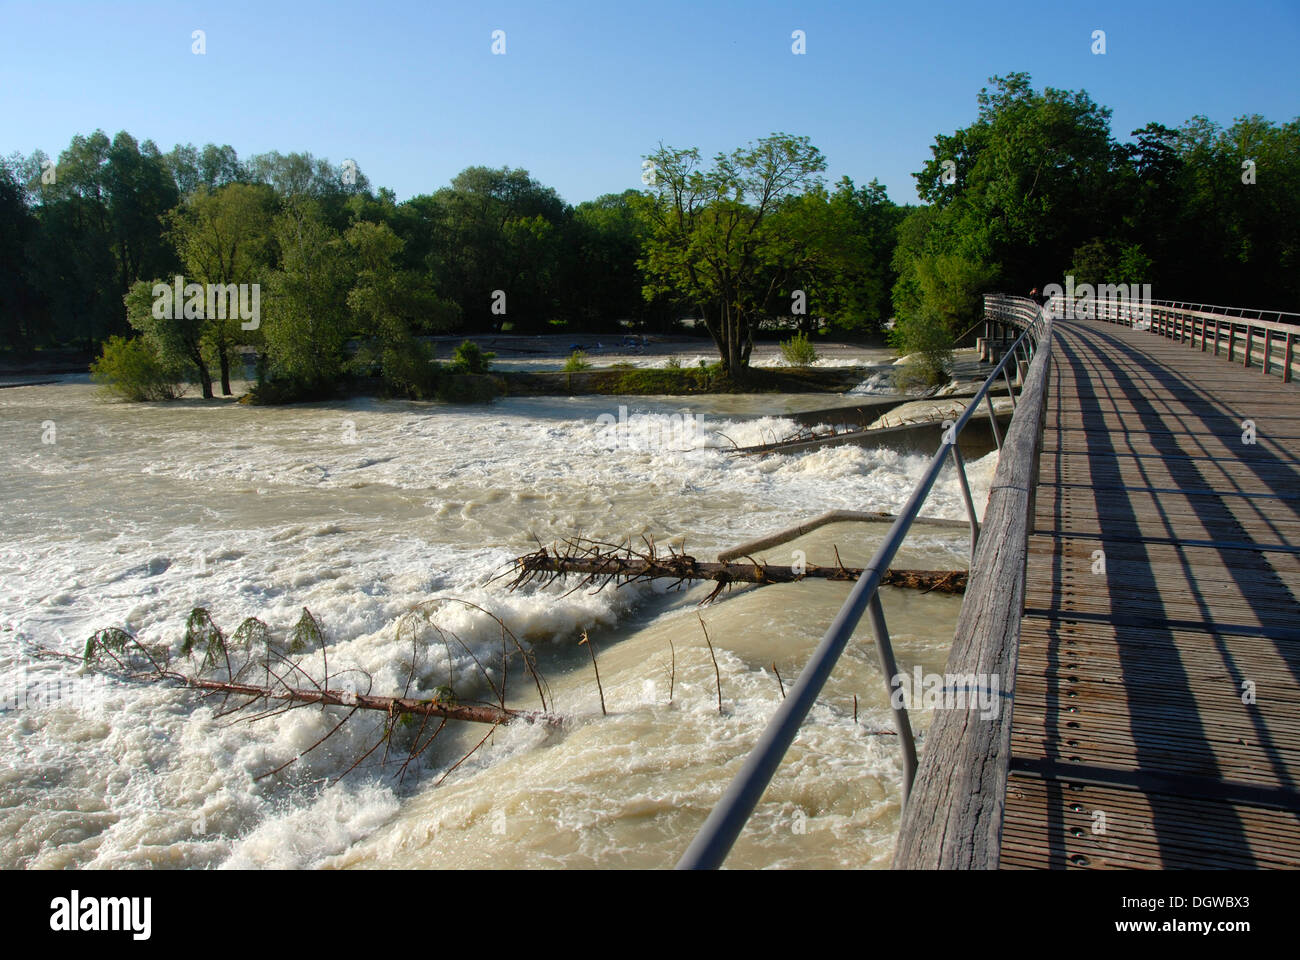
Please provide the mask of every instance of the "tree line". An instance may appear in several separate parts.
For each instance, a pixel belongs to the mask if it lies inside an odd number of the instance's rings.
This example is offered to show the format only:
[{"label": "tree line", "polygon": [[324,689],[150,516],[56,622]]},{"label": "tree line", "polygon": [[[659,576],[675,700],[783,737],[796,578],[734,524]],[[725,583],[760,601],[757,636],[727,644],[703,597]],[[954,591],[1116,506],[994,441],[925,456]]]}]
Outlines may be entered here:
[{"label": "tree line", "polygon": [[[1081,91],[1034,90],[1027,74],[1012,73],[980,91],[974,123],[936,138],[917,178],[920,206],[897,205],[878,182],[824,184],[825,159],[808,138],[777,133],[705,162],[698,150],[661,145],[646,156],[641,187],[572,205],[521,169],[469,167],[440,189],[399,203],[391,189],[375,189],[352,160],[337,166],[307,153],[238,155],[232,147],[180,145],[166,153],[127,134],[77,136],[55,161],[40,152],[0,160],[0,350],[19,359],[49,347],[74,345],[152,380],[159,396],[181,381],[229,394],[246,355],[255,358],[257,386],[268,400],[326,396],[345,376],[378,376],[396,395],[435,396],[441,383],[428,333],[667,331],[682,317],[703,320],[727,377],[743,378],[756,335],[775,326],[853,335],[875,332],[892,314],[896,344],[941,362],[954,337],[977,317],[981,293],[997,289],[1024,293],[1072,274],[1081,282],[1151,283],[1156,297],[1288,309],[1300,300],[1300,120],[1278,125],[1251,115],[1224,129],[1199,116],[1173,130],[1153,122],[1119,143],[1110,130],[1110,112]],[[158,291],[177,277],[202,286],[258,285],[261,317],[251,325],[235,314],[179,309],[160,316]],[[460,373],[483,370],[482,356],[462,352],[451,366]]]},{"label": "tree line", "polygon": [[907,349],[941,355],[950,338],[978,318],[982,293],[995,290],[1024,294],[1073,275],[1077,283],[1151,283],[1153,298],[1293,311],[1300,309],[1300,119],[1276,125],[1257,115],[1242,117],[1225,129],[1199,115],[1175,129],[1151,122],[1120,143],[1111,133],[1110,112],[1081,91],[1034,90],[1026,73],[996,77],[978,94],[978,115],[971,125],[934,139],[930,158],[915,175],[922,205],[912,209],[899,228],[893,261],[899,276],[893,290],[897,341]]}]

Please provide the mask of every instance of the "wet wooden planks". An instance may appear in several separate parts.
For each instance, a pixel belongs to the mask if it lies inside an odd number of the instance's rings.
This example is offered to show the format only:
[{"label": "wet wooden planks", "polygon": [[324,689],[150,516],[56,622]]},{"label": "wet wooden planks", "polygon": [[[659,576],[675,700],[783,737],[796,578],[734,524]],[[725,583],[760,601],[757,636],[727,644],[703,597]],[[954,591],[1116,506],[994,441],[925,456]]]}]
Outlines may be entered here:
[{"label": "wet wooden planks", "polygon": [[1005,868],[1300,868],[1300,389],[1151,334],[1097,322],[1059,321],[1028,558],[1012,723],[1011,752],[1000,861]]}]

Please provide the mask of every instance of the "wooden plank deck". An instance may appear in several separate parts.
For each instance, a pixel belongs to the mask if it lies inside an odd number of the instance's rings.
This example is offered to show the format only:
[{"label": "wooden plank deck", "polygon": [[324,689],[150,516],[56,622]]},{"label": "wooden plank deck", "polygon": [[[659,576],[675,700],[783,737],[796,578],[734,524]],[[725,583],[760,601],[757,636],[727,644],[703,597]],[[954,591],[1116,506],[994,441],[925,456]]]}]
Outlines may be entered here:
[{"label": "wooden plank deck", "polygon": [[[1000,861],[1003,868],[1300,868],[1300,388],[1153,334],[1097,321],[1056,321],[1050,389],[1028,559]],[[1242,443],[1245,420],[1254,422],[1257,443]],[[1249,681],[1255,702],[1242,702]]]}]

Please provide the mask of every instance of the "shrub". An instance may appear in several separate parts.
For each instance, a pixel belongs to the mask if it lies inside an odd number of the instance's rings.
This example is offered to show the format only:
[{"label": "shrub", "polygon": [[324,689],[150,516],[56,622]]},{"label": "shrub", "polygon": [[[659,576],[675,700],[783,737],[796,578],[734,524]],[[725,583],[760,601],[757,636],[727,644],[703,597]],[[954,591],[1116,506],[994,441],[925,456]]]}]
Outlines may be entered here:
[{"label": "shrub", "polygon": [[384,346],[380,353],[381,376],[386,387],[395,395],[420,400],[432,399],[440,387],[441,371],[433,357],[433,349],[425,343],[410,337],[406,342]]},{"label": "shrub", "polygon": [[780,348],[786,365],[794,367],[805,367],[812,366],[818,358],[815,348],[808,338],[806,334],[801,331],[789,340],[780,343]]},{"label": "shrub", "polygon": [[324,381],[317,381],[307,384],[282,376],[266,376],[250,388],[247,402],[256,405],[275,405],[318,401],[330,399],[337,393],[338,384]]},{"label": "shrub", "polygon": [[937,312],[923,307],[921,313],[911,317],[900,317],[890,333],[890,342],[905,355],[913,355],[911,362],[895,367],[894,376],[896,388],[903,391],[916,387],[936,386],[947,381],[952,351],[952,336]]},{"label": "shrub", "polygon": [[589,369],[591,365],[586,359],[587,355],[580,348],[573,351],[567,359],[563,368],[564,372],[578,372]]},{"label": "shrub", "polygon": [[104,344],[101,356],[90,365],[91,379],[103,385],[107,393],[132,401],[156,401],[177,399],[185,393],[185,381],[180,371],[162,362],[148,342],[142,338],[129,339],[114,335]]},{"label": "shrub", "polygon": [[488,374],[491,362],[497,356],[491,352],[484,352],[476,342],[469,340],[465,340],[455,349],[449,367],[453,372],[471,374]]},{"label": "shrub", "polygon": [[675,370],[681,369],[681,361],[679,357],[675,355],[671,355],[665,362],[665,368]]}]

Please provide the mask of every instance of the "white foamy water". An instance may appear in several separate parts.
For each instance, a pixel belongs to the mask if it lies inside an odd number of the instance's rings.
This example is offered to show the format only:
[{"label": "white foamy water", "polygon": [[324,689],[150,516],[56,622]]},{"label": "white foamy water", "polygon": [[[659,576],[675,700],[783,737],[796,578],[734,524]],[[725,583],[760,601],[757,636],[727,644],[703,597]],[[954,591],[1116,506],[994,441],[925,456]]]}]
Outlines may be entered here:
[{"label": "white foamy water", "polygon": [[[781,697],[773,663],[789,687],[847,592],[846,584],[812,583],[737,590],[707,608],[695,605],[709,590],[522,588],[491,581],[511,558],[560,537],[653,538],[701,557],[832,508],[888,510],[900,507],[929,457],[849,446],[765,459],[734,459],[725,451],[793,431],[793,421],[756,415],[781,398],[527,398],[474,407],[365,400],[274,409],[192,401],[152,405],[102,403],[82,377],[51,385],[0,390],[0,489],[5,531],[0,562],[0,866],[669,866],[680,855]],[[177,656],[188,611],[203,605],[227,631],[254,615],[283,637],[307,606],[326,628],[331,675],[370,678],[372,693],[402,693],[413,643],[396,626],[414,605],[435,602],[434,621],[465,641],[453,649],[422,632],[411,696],[432,697],[450,679],[463,698],[491,698],[474,662],[500,681],[501,632],[486,616],[446,598],[466,599],[495,613],[535,652],[564,725],[500,727],[474,756],[452,769],[487,731],[452,722],[400,782],[382,747],[339,783],[334,782],[379,739],[383,718],[359,716],[279,775],[263,777],[325,737],[342,714],[308,707],[249,723],[221,716],[222,702],[152,684],[105,682],[69,663],[34,658],[37,645],[75,654],[95,628],[120,625]],[[735,866],[887,864],[897,820],[899,764],[884,694],[868,632],[860,632],[733,855]],[[885,602],[902,667],[941,668],[959,601],[890,590]],[[865,561],[885,527],[836,525],[765,555],[780,564],[801,548],[814,563]],[[965,535],[919,531],[899,565],[964,567]],[[943,476],[925,512],[963,517],[956,479]],[[511,705],[538,705],[517,661],[509,667]],[[609,715],[603,717],[582,630],[596,642]],[[977,502],[985,501],[994,456],[969,464]],[[724,710],[698,619],[702,611],[717,653]],[[699,434],[682,432],[685,416],[704,418]],[[302,666],[319,677],[324,661],[313,653]]]}]

